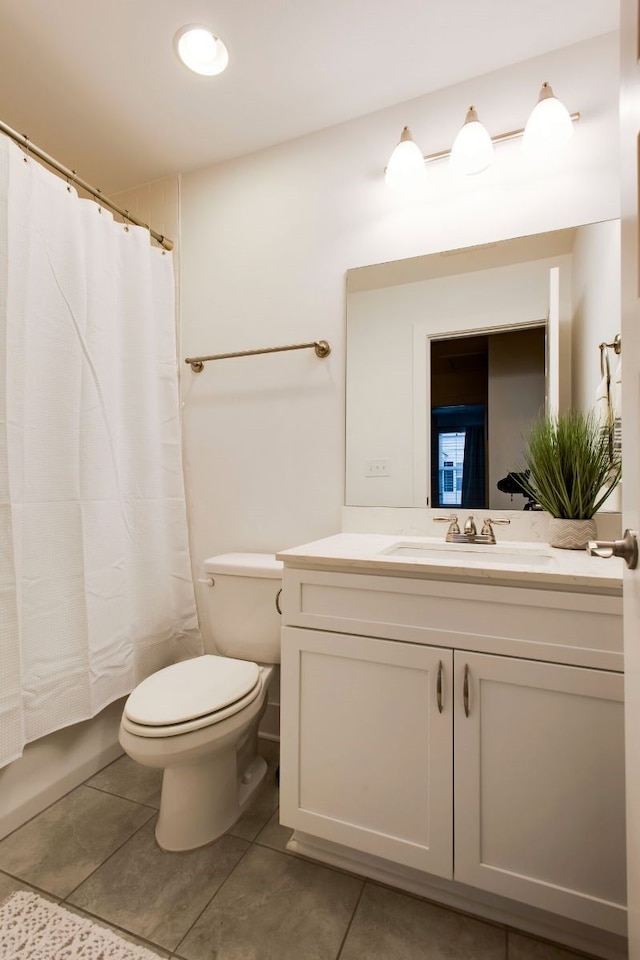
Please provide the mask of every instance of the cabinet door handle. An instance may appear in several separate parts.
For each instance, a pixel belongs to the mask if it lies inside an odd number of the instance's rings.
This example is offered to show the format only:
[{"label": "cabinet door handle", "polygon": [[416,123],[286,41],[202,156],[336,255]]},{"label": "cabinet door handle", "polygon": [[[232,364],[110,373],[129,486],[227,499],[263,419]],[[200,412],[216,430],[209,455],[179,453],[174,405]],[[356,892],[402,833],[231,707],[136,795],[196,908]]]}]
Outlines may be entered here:
[{"label": "cabinet door handle", "polygon": [[282,610],[280,604],[280,599],[282,592],[282,588],[280,588],[277,593],[275,599],[275,604],[278,614],[282,615]]},{"label": "cabinet door handle", "polygon": [[469,717],[470,713],[469,698],[469,668],[468,664],[465,664],[464,672],[463,691],[463,701],[465,716]]},{"label": "cabinet door handle", "polygon": [[442,682],[443,666],[442,661],[439,661],[436,686],[437,706],[439,713],[442,713],[443,708],[442,687]]}]

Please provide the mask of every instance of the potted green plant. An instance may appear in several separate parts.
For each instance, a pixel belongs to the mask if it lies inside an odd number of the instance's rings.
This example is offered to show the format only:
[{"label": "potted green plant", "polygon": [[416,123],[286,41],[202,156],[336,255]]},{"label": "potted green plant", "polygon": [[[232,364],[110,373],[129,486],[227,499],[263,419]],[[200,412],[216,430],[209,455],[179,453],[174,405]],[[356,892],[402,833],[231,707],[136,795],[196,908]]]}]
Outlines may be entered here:
[{"label": "potted green plant", "polygon": [[542,416],[533,426],[526,441],[524,456],[527,471],[521,481],[523,487],[551,517],[548,540],[552,546],[579,550],[596,537],[595,515],[621,479],[621,459],[614,452],[610,429],[599,422],[592,411],[586,414],[571,410],[557,416]]}]

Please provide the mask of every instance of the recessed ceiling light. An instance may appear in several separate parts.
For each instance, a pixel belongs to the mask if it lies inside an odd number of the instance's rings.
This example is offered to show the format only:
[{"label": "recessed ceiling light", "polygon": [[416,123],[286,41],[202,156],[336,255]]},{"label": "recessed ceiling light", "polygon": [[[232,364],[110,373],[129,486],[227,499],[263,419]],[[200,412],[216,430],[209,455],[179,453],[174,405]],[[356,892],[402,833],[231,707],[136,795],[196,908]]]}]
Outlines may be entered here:
[{"label": "recessed ceiling light", "polygon": [[226,45],[206,27],[201,25],[193,24],[182,27],[176,34],[174,40],[174,47],[179,58],[189,69],[201,75],[212,76],[221,73],[227,66],[229,57]]}]

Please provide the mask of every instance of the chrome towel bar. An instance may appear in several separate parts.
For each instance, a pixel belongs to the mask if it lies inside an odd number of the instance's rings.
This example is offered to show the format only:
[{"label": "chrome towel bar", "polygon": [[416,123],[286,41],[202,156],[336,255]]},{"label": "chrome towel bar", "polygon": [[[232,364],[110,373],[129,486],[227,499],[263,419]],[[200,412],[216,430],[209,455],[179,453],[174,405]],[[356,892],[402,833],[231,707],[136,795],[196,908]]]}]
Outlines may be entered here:
[{"label": "chrome towel bar", "polygon": [[330,344],[325,340],[321,340],[306,343],[286,345],[266,348],[190,358],[185,358],[185,363],[189,364],[194,372],[201,372],[205,362],[217,360],[296,350],[314,348],[316,355],[320,358],[325,358],[330,354],[331,350]]}]

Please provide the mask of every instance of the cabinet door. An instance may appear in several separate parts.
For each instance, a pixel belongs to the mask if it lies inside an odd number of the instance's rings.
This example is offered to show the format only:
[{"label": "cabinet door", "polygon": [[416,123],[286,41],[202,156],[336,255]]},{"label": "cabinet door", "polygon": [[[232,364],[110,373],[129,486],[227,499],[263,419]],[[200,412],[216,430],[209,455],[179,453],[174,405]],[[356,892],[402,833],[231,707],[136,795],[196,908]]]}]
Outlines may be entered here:
[{"label": "cabinet door", "polygon": [[622,934],[625,927],[625,837],[623,676],[615,673],[455,651],[455,879],[477,887]]},{"label": "cabinet door", "polygon": [[282,631],[280,819],[285,825],[354,849],[444,877],[452,877],[452,652],[399,642],[286,627]]}]

